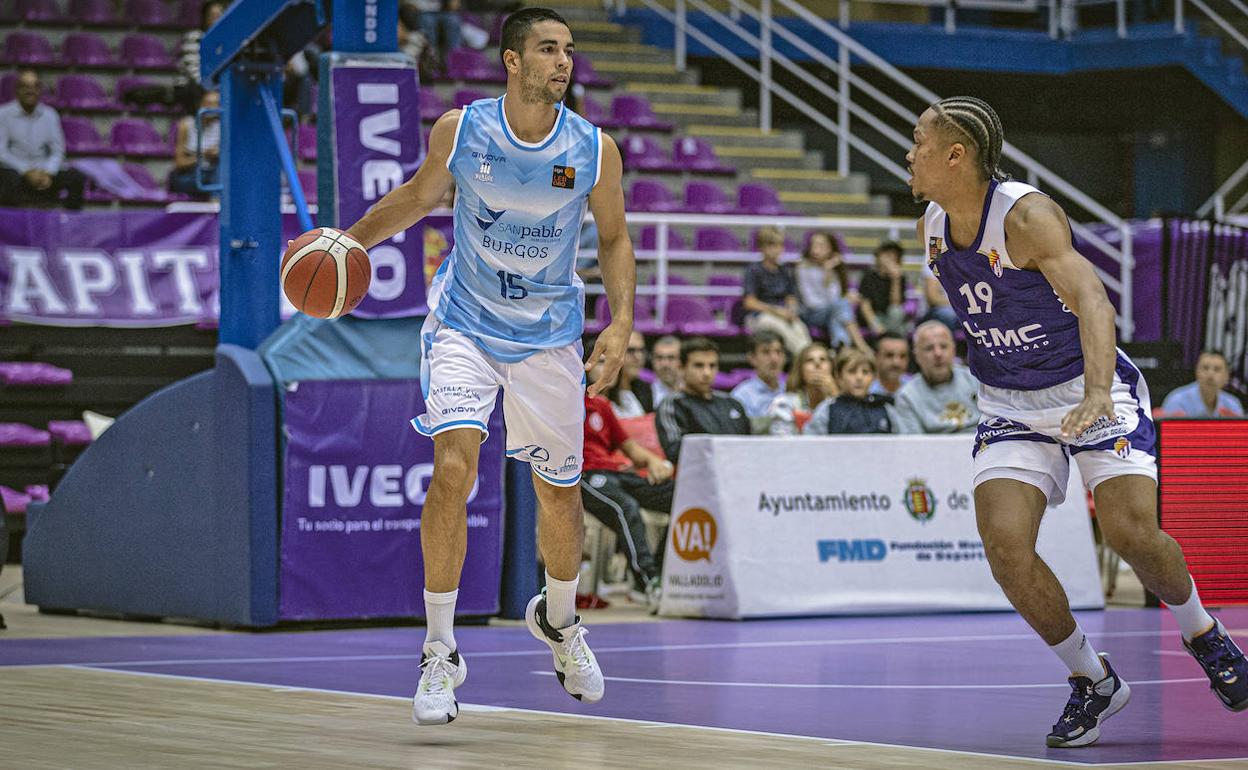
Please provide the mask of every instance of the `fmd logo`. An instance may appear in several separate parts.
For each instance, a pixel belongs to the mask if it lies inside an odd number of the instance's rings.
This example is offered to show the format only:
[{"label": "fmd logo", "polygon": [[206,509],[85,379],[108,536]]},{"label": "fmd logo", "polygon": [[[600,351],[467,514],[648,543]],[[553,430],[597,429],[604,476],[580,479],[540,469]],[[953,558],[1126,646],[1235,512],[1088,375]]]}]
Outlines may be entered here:
[{"label": "fmd logo", "polygon": [[820,563],[835,560],[841,562],[872,562],[884,560],[887,554],[887,547],[884,541],[876,539],[866,540],[821,540],[817,543]]}]

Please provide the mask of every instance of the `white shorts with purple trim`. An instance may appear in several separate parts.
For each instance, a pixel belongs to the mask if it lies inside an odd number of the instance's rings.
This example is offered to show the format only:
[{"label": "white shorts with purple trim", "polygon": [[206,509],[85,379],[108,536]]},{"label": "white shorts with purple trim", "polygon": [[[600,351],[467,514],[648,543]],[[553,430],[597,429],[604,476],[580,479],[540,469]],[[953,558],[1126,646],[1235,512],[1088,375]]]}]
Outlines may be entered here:
[{"label": "white shorts with purple trim", "polygon": [[996,478],[1014,479],[1037,487],[1046,495],[1049,505],[1059,505],[1065,498],[1071,457],[1078,465],[1085,483],[1090,490],[1106,479],[1127,475],[1142,475],[1157,480],[1155,453],[1156,436],[1147,384],[1137,367],[1119,350],[1111,392],[1115,412],[1114,419],[1103,418],[1072,438],[1062,438],[1060,428],[1063,418],[1083,400],[1084,384],[1082,375],[1059,385],[1034,391],[1003,389],[981,384],[978,403],[982,415],[973,452],[974,486]]},{"label": "white shorts with purple trim", "polygon": [[488,435],[488,422],[500,388],[504,391],[503,404],[507,456],[528,462],[535,475],[555,486],[575,486],[580,480],[584,434],[584,372],[578,345],[540,350],[516,363],[504,363],[494,360],[463,333],[442,324],[431,313],[422,330],[422,360],[421,381],[426,413],[410,420],[414,428],[423,435],[432,437],[446,431],[463,428],[479,429],[483,443]]}]

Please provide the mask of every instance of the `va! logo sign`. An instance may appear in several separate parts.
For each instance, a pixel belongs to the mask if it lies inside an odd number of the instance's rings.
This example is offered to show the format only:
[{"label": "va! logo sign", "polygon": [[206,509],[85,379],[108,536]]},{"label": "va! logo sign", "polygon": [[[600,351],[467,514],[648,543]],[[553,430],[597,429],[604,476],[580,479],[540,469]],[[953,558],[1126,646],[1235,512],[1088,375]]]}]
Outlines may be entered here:
[{"label": "va! logo sign", "polygon": [[678,555],[685,561],[709,560],[717,537],[717,526],[713,516],[706,509],[690,508],[680,514],[671,528],[674,547]]}]

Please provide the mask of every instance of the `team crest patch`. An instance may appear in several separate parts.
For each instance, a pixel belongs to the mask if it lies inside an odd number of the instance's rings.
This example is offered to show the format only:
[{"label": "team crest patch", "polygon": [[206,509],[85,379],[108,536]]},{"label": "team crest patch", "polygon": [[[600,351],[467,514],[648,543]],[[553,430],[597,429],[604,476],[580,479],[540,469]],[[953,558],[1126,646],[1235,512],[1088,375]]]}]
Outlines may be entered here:
[{"label": "team crest patch", "polygon": [[1118,438],[1114,444],[1114,452],[1119,456],[1125,459],[1128,458],[1131,450],[1131,445],[1129,439],[1125,438]]},{"label": "team crest patch", "polygon": [[913,518],[924,524],[934,516],[936,504],[936,498],[923,479],[910,479],[903,495],[904,506]]},{"label": "team crest patch", "polygon": [[999,278],[1003,277],[1003,267],[1000,254],[995,249],[991,249],[987,256],[990,265],[995,276]]},{"label": "team crest patch", "polygon": [[553,167],[552,182],[552,187],[567,189],[574,189],[575,185],[576,169],[573,167],[556,165]]},{"label": "team crest patch", "polygon": [[936,277],[939,277],[939,271],[936,263],[942,250],[942,243],[943,239],[939,237],[929,237],[929,246],[927,263],[928,267]]}]

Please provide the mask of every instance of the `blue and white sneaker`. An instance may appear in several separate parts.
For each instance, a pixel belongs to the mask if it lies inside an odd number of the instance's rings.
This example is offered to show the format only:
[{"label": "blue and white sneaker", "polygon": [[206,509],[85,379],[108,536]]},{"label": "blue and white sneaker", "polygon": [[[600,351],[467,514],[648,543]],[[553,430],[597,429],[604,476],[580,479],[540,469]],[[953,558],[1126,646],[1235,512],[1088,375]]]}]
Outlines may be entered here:
[{"label": "blue and white sneaker", "polygon": [[1214,626],[1208,631],[1194,638],[1189,642],[1185,640],[1184,645],[1200,664],[1211,681],[1211,688],[1227,709],[1234,711],[1248,710],[1248,661],[1243,653],[1229,636],[1221,622],[1215,620]]},{"label": "blue and white sneaker", "polygon": [[1107,654],[1099,653],[1107,676],[1095,682],[1084,676],[1069,677],[1072,693],[1061,716],[1046,739],[1047,746],[1073,748],[1092,744],[1099,739],[1099,728],[1104,721],[1122,709],[1130,699],[1130,687],[1114,671],[1109,663]]}]

